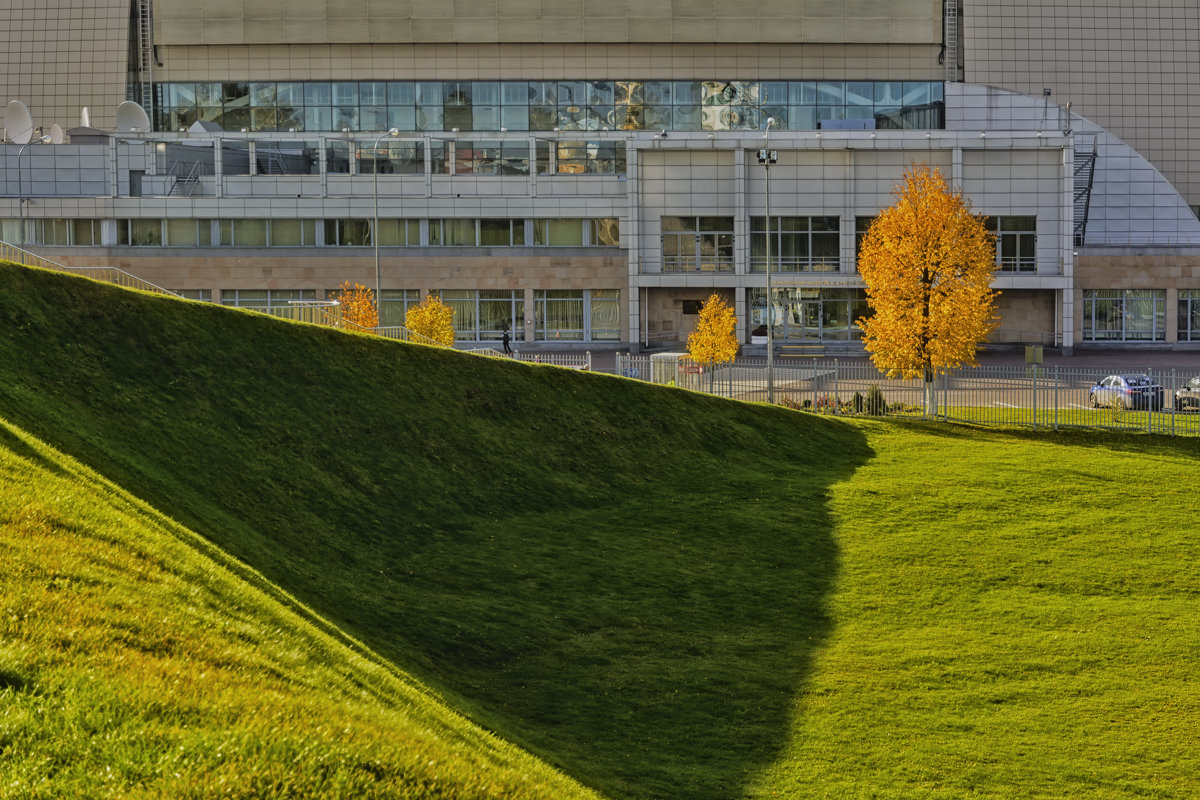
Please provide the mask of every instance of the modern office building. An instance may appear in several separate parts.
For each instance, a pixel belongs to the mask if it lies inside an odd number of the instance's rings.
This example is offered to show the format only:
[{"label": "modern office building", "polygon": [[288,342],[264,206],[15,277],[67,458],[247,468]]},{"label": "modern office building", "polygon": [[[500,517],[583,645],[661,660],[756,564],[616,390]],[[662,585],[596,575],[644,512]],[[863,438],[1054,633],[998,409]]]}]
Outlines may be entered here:
[{"label": "modern office building", "polygon": [[[67,265],[114,265],[188,297],[245,306],[323,297],[346,280],[380,288],[384,323],[400,323],[406,306],[432,290],[453,306],[463,344],[498,340],[507,326],[519,342],[566,347],[667,345],[685,338],[701,302],[715,291],[734,305],[746,343],[774,305],[777,340],[818,344],[833,352],[860,348],[853,320],[866,309],[855,265],[857,241],[910,163],[937,165],[997,233],[998,342],[1088,346],[1200,347],[1200,141],[1200,11],[1193,3],[1102,0],[757,0],[725,5],[710,0],[274,0],[12,0],[0,11],[7,106],[0,192],[0,238]],[[769,251],[773,302],[766,297]]]}]

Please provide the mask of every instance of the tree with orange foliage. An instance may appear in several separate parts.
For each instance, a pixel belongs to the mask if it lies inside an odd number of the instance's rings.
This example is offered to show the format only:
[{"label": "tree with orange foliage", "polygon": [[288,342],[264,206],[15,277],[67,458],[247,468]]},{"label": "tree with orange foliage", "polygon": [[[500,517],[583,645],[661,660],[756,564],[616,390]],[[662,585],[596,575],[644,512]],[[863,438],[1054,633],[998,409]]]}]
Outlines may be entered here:
[{"label": "tree with orange foliage", "polygon": [[455,339],[455,332],[453,326],[453,308],[444,304],[436,294],[428,294],[418,305],[410,307],[406,313],[405,327],[418,334],[448,347],[453,346]]},{"label": "tree with orange foliage", "polygon": [[334,298],[340,304],[342,320],[360,328],[373,329],[378,326],[378,309],[375,300],[374,292],[361,284],[346,281],[339,286],[338,294]]},{"label": "tree with orange foliage", "polygon": [[998,326],[994,303],[998,294],[990,286],[995,265],[994,237],[959,192],[952,192],[939,170],[923,165],[910,166],[895,191],[897,202],[874,220],[863,242],[858,261],[872,315],[857,321],[873,363],[890,377],[924,377],[926,411],[936,413],[934,377],[954,367],[976,364],[977,346]]},{"label": "tree with orange foliage", "polygon": [[737,321],[734,311],[718,294],[713,293],[701,307],[697,324],[688,337],[687,347],[690,358],[697,363],[709,365],[710,391],[713,379],[712,364],[732,362],[736,357],[739,345],[735,333]]}]

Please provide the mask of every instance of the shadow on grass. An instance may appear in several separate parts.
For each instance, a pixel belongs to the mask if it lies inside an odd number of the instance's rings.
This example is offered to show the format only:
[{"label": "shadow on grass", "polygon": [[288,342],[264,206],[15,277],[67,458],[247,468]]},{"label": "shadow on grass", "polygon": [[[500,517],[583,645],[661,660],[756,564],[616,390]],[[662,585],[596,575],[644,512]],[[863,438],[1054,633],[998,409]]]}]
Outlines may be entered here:
[{"label": "shadow on grass", "polygon": [[65,476],[66,474],[61,465],[50,459],[30,445],[25,439],[19,436],[7,420],[0,418],[0,446],[10,451],[16,456],[30,462],[38,467],[56,475]]},{"label": "shadow on grass", "polygon": [[615,797],[732,798],[745,796],[746,783],[772,762],[791,734],[794,697],[806,682],[814,652],[830,633],[824,603],[839,567],[825,495],[871,455],[864,443],[844,438],[817,463],[746,465],[736,458],[708,484],[667,504],[658,492],[564,515],[523,514],[436,539],[408,559],[407,600],[374,611],[390,617],[382,626],[394,630],[413,623],[428,633],[416,646],[441,670],[441,680],[492,727],[563,767],[569,773]]}]

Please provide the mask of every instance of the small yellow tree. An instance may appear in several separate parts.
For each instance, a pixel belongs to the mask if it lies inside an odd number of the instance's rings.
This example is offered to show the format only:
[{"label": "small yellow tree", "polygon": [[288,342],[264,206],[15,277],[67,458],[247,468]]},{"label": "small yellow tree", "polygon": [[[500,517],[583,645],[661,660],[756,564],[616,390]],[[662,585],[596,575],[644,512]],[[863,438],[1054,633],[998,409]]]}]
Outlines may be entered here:
[{"label": "small yellow tree", "polygon": [[373,329],[378,326],[378,310],[373,291],[358,283],[352,284],[348,280],[339,286],[338,294],[333,298],[340,303],[342,320],[362,328]]},{"label": "small yellow tree", "polygon": [[446,346],[453,346],[455,339],[455,332],[453,326],[453,309],[443,303],[436,294],[429,294],[417,305],[409,308],[406,313],[405,326],[412,331]]},{"label": "small yellow tree", "polygon": [[976,348],[998,325],[994,304],[997,294],[990,286],[995,263],[994,238],[960,193],[951,191],[939,170],[916,164],[905,171],[903,183],[896,187],[896,204],[881,212],[872,224],[861,247],[858,263],[872,316],[856,321],[863,332],[863,342],[876,366],[891,376],[923,377],[926,383],[926,409],[936,412],[933,377],[949,368],[976,364]]},{"label": "small yellow tree", "polygon": [[[701,307],[697,324],[688,337],[687,346],[689,355],[694,362],[710,365],[731,362],[736,358],[739,344],[735,335],[737,320],[733,309],[725,304],[724,300],[714,292]],[[709,369],[710,390],[713,379],[712,369]]]}]

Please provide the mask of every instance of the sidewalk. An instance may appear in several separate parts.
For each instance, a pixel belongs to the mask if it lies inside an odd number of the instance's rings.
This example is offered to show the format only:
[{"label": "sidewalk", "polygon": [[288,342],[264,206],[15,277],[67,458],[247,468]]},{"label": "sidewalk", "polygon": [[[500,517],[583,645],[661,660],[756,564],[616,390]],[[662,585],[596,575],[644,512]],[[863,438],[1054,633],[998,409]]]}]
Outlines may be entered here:
[{"label": "sidewalk", "polygon": [[[1084,349],[1077,347],[1073,355],[1065,356],[1056,350],[1046,348],[1043,353],[1043,366],[1086,369],[1095,368],[1114,373],[1170,369],[1177,369],[1181,374],[1200,375],[1200,350],[1177,350],[1126,348]],[[980,351],[978,358],[980,365],[1025,365],[1025,353],[1023,348],[1005,348]],[[615,369],[616,354],[629,352],[626,348],[592,349],[593,371],[612,373]],[[807,360],[790,357],[777,357],[776,362],[782,364]],[[870,358],[864,352],[857,360]]]}]

